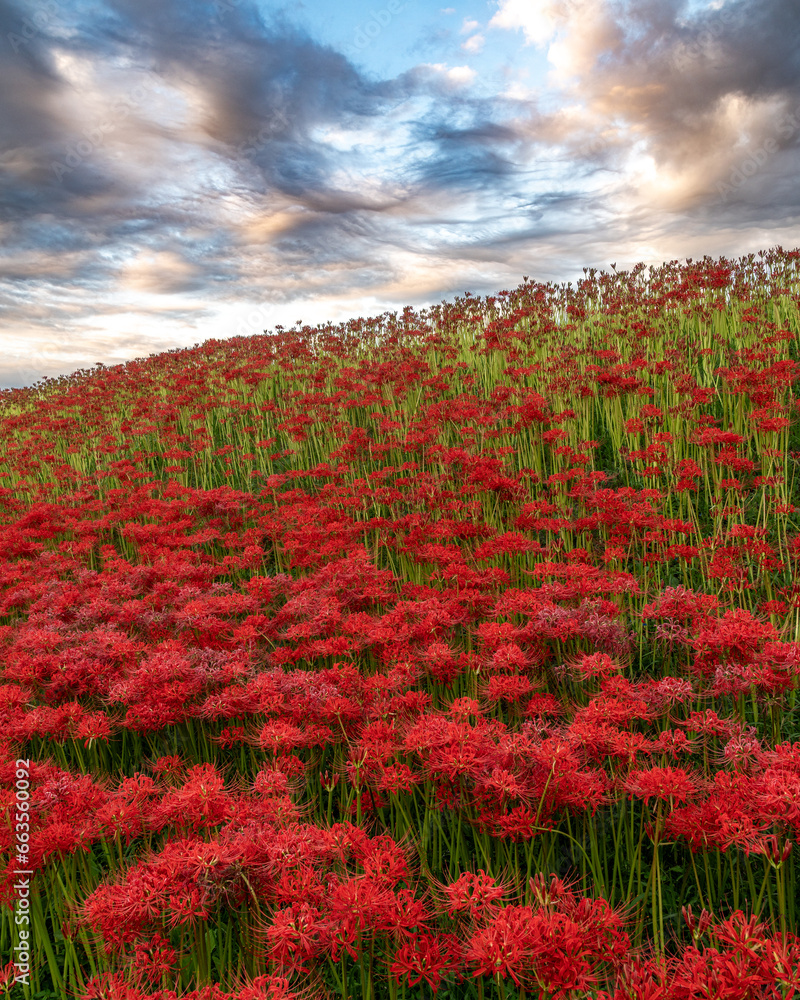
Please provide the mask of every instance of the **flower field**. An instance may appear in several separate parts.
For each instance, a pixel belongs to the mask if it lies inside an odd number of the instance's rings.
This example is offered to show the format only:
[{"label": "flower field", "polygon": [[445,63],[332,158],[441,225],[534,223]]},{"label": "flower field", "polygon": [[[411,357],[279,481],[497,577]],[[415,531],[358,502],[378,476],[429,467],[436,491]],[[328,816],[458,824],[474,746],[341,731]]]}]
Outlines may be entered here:
[{"label": "flower field", "polygon": [[[576,287],[526,281],[517,289],[368,320],[220,341],[0,393],[0,864],[0,990],[25,998],[251,1000],[302,998],[490,1000],[739,1000],[800,997],[800,876],[795,844],[800,832],[800,252],[775,249],[745,258],[586,274]],[[13,958],[29,929],[29,972]],[[23,905],[19,871],[33,872]]]}]

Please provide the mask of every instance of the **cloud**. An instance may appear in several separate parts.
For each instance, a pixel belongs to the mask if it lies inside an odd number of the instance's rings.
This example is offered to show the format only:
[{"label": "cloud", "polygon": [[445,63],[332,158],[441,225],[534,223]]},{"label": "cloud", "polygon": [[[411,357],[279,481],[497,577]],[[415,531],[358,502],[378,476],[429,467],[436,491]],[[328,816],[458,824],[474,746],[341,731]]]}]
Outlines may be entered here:
[{"label": "cloud", "polygon": [[445,89],[453,90],[469,85],[478,77],[475,70],[465,65],[453,67],[449,67],[443,63],[422,64],[414,70],[414,76],[420,78],[433,78],[436,82],[444,85]]},{"label": "cloud", "polygon": [[566,20],[571,6],[570,0],[501,0],[499,8],[489,22],[489,27],[523,31],[527,44],[541,46],[551,39],[560,24]]},{"label": "cloud", "polygon": [[[385,302],[422,302],[461,290],[508,286],[525,272],[548,280],[629,254],[661,259],[750,249],[749,241],[790,244],[800,211],[800,57],[796,45],[800,14],[795,0],[737,0],[699,11],[675,0],[502,0],[488,27],[513,33],[546,56],[549,77],[528,88],[506,77],[495,94],[461,59],[456,28],[429,43],[434,54],[390,80],[360,72],[344,54],[250,1],[100,0],[93,6],[59,4],[26,29],[24,9],[0,0],[0,91],[0,303],[19,349],[27,328],[43,371],[121,350],[236,329],[239,310],[266,326],[265,301],[279,323],[326,308],[332,318]],[[478,23],[466,18],[461,26],[468,52],[483,45]]]},{"label": "cloud", "polygon": [[202,271],[179,253],[163,250],[153,253],[141,252],[124,267],[122,274],[121,287],[147,293],[166,294],[198,290],[204,285]]},{"label": "cloud", "polygon": [[485,43],[485,37],[479,34],[477,34],[472,36],[463,43],[461,47],[464,51],[474,54],[479,53],[482,49]]},{"label": "cloud", "polygon": [[[489,26],[523,31],[529,43],[547,47],[551,86],[562,94],[562,110],[553,113],[539,133],[544,139],[562,143],[571,155],[619,175],[628,191],[639,184],[651,207],[683,212],[698,210],[726,215],[726,207],[718,203],[717,191],[748,153],[774,147],[753,183],[737,190],[737,201],[763,198],[767,187],[797,164],[798,130],[790,127],[791,118],[800,105],[800,55],[790,40],[800,29],[800,8],[789,0],[736,0],[689,15],[681,0],[611,3],[597,3],[586,0],[538,0],[534,3],[503,0]],[[784,208],[796,212],[800,196],[791,196]]]}]

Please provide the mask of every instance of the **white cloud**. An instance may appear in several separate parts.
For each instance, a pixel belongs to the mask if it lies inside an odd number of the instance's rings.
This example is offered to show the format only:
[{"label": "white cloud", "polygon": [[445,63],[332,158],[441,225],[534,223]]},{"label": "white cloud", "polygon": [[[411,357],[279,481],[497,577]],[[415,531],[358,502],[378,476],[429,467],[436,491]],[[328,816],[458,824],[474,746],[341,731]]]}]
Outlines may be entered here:
[{"label": "white cloud", "polygon": [[460,85],[467,85],[473,82],[477,74],[475,70],[465,65],[452,68],[446,71],[446,76],[453,84]]},{"label": "white cloud", "polygon": [[423,68],[426,68],[444,76],[448,82],[455,86],[461,86],[468,85],[473,82],[477,75],[476,71],[467,65],[448,68],[444,63],[437,63],[435,64],[423,64]]},{"label": "white cloud", "polygon": [[541,48],[548,46],[547,58],[554,68],[552,83],[563,84],[571,78],[590,73],[601,55],[615,55],[624,40],[624,33],[617,18],[618,14],[608,0],[512,0],[501,0],[499,9],[489,22],[489,27],[523,31],[527,43]]},{"label": "white cloud", "polygon": [[481,26],[477,20],[465,18],[460,29],[460,34],[467,34],[474,31]]},{"label": "white cloud", "polygon": [[488,26],[511,30],[520,29],[524,32],[527,44],[542,46],[552,39],[559,25],[565,18],[568,5],[557,0],[501,0],[500,7],[490,21]]},{"label": "white cloud", "polygon": [[485,40],[484,36],[477,34],[471,37],[464,42],[461,47],[465,51],[472,54],[476,54],[480,52],[484,46]]}]

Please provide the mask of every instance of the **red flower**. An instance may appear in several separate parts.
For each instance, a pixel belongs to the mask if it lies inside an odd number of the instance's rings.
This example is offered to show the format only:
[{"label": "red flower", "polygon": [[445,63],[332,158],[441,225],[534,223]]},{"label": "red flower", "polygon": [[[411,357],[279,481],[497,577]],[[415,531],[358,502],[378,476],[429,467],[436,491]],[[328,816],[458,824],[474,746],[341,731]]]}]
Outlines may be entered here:
[{"label": "red flower", "polygon": [[424,980],[434,993],[438,993],[443,976],[457,967],[461,953],[461,947],[456,936],[449,934],[418,934],[403,943],[396,953],[389,967],[389,971],[398,984],[403,976],[407,977],[408,985],[413,987]]}]

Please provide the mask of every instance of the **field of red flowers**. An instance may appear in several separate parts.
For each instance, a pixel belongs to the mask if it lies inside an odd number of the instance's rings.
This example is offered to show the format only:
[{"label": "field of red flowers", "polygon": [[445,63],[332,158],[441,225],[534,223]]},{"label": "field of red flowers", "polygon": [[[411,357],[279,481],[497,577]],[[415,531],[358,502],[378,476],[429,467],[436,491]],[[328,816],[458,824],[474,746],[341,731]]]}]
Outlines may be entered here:
[{"label": "field of red flowers", "polygon": [[[290,998],[522,1000],[739,1000],[800,997],[797,837],[800,833],[800,475],[800,252],[775,249],[735,261],[703,259],[613,274],[590,271],[577,287],[525,281],[518,289],[346,324],[220,341],[0,393],[0,865],[0,984],[12,997],[96,1000],[286,1000]],[[33,872],[24,895],[19,871]]]}]

